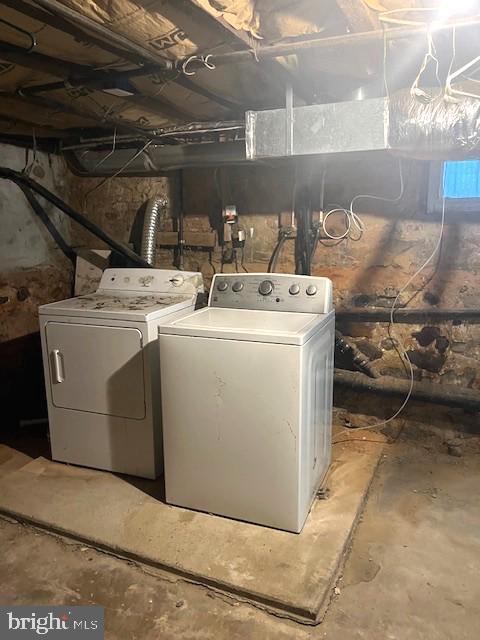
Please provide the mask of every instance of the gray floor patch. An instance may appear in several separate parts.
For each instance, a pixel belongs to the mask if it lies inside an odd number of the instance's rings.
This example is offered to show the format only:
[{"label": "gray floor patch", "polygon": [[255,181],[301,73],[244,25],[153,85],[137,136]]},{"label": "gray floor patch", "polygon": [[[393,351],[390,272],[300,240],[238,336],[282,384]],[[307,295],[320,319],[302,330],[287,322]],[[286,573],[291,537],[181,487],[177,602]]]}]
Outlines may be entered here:
[{"label": "gray floor patch", "polygon": [[[302,534],[296,535],[167,505],[160,499],[162,483],[121,478],[112,474],[52,462],[44,458],[22,459],[23,466],[18,468],[10,462],[9,472],[0,477],[0,511],[5,514],[159,568],[240,597],[281,615],[306,622],[315,622],[322,618],[337,577],[343,565],[352,533],[361,511],[382,450],[382,445],[354,441],[335,444],[333,464],[327,482],[330,497],[315,502]],[[0,447],[0,460],[12,458]]]}]

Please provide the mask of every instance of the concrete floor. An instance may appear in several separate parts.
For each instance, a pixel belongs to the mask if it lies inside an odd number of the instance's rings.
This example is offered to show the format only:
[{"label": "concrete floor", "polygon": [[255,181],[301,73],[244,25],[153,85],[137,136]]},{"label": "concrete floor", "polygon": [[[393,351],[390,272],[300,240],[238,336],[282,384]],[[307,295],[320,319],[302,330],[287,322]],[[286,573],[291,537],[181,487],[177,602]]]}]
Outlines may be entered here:
[{"label": "concrete floor", "polygon": [[343,575],[323,623],[316,627],[305,626],[273,616],[251,606],[192,584],[150,570],[12,522],[0,521],[1,554],[0,559],[0,602],[7,604],[36,603],[100,604],[106,608],[107,639],[183,639],[316,640],[320,638],[386,640],[468,640],[477,637],[480,617],[480,454],[480,444],[478,438],[464,439],[460,457],[449,455],[440,436],[406,429],[397,442],[389,447],[379,469]]},{"label": "concrete floor", "polygon": [[[325,482],[328,499],[314,501],[305,526],[299,535],[168,505],[163,499],[163,479],[148,481],[59,463],[40,457],[30,460],[13,448],[0,446],[0,513],[115,554],[242,598],[271,611],[307,623],[322,619],[338,576],[344,565],[353,531],[362,512],[368,492],[382,453],[382,447],[366,443],[341,429],[335,429],[335,438],[341,441],[333,447],[331,468]],[[2,478],[1,471],[4,466],[11,471]]]}]

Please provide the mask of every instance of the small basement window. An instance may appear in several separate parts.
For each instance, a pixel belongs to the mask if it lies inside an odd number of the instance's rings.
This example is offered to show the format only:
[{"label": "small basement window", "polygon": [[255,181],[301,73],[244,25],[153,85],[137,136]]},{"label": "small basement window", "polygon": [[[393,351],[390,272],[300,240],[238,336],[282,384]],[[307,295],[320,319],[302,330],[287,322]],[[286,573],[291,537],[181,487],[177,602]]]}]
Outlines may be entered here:
[{"label": "small basement window", "polygon": [[465,161],[448,161],[437,163],[432,163],[430,172],[428,202],[428,212],[433,213],[441,213],[443,204],[443,197],[445,197],[446,212],[455,213],[480,213],[480,160],[469,160]]}]

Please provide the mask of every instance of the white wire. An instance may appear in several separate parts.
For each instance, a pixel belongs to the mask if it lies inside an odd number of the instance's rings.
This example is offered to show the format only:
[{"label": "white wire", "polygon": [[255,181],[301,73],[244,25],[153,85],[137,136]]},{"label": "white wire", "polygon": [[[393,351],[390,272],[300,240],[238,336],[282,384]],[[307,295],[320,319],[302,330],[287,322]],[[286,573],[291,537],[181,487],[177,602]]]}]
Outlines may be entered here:
[{"label": "white wire", "polygon": [[216,65],[210,62],[209,63],[209,58],[213,57],[211,53],[202,58],[204,64],[207,69],[212,70],[216,69]]},{"label": "white wire", "polygon": [[387,75],[387,63],[388,51],[387,30],[384,24],[382,24],[383,32],[383,77],[385,92],[385,96],[389,102],[389,91]]},{"label": "white wire", "polygon": [[412,364],[409,358],[404,344],[400,337],[394,333],[393,329],[395,324],[394,315],[397,308],[397,304],[401,296],[410,285],[422,272],[429,264],[440,249],[443,237],[445,222],[445,211],[446,199],[443,195],[442,206],[441,223],[439,235],[433,251],[425,262],[421,266],[408,280],[402,288],[398,292],[393,302],[390,312],[389,332],[398,343],[402,360],[407,365],[410,376],[410,382],[409,389],[399,409],[389,418],[369,426],[355,427],[349,427],[348,430],[371,430],[381,428],[399,416],[408,403],[412,394],[414,383],[414,372]]},{"label": "white wire", "polygon": [[[364,198],[382,201],[386,202],[397,203],[403,198],[404,192],[404,181],[402,159],[398,157],[399,165],[399,176],[400,186],[399,195],[394,198],[383,197],[375,195],[367,194],[360,194],[354,197],[351,202],[350,207],[350,212],[354,215],[359,219],[359,215],[354,213],[353,208],[354,203],[359,199]],[[365,229],[365,225],[362,223],[363,228]]]},{"label": "white wire", "polygon": [[[396,203],[400,201],[404,194],[404,184],[402,160],[399,157],[399,166],[400,190],[399,195],[394,198],[383,197],[375,195],[365,194],[359,194],[353,198],[348,209],[336,206],[325,213],[321,225],[323,231],[327,238],[334,240],[342,240],[348,237],[353,240],[358,241],[366,230],[366,226],[362,219],[353,209],[355,202],[359,199],[364,198],[388,202]],[[344,213],[346,227],[345,232],[339,235],[335,235],[329,232],[326,225],[329,217],[335,213]],[[352,236],[352,230],[357,232],[357,236]]]},{"label": "white wire", "polygon": [[110,157],[114,154],[116,148],[116,144],[117,130],[115,126],[113,136],[112,149],[101,159],[96,163],[92,170],[93,173],[99,166],[100,166]]},{"label": "white wire", "polygon": [[216,65],[208,60],[214,55],[210,53],[205,56],[192,55],[183,62],[182,67],[182,71],[184,75],[189,76],[193,76],[196,74],[196,70],[192,71],[187,71],[187,68],[190,62],[197,60],[203,64],[207,69],[212,70],[216,69]]},{"label": "white wire", "polygon": [[435,75],[439,86],[443,86],[439,77],[439,61],[436,55],[436,49],[431,29],[427,29],[427,51],[422,62],[420,69],[411,87],[410,91],[411,97],[420,97],[431,101],[434,98],[418,86],[420,82],[423,74],[427,68],[430,61],[435,62]]},{"label": "white wire", "polygon": [[83,200],[85,209],[86,208],[88,197],[95,191],[111,180],[119,175],[138,157],[153,143],[153,140],[148,140],[145,145],[128,160],[120,167],[120,169],[110,176],[108,176],[102,180],[95,186],[86,193]]},{"label": "white wire", "polygon": [[456,53],[456,31],[454,26],[452,37],[452,59],[449,68],[445,85],[445,98],[451,98],[456,95],[460,96],[469,97],[476,99],[480,99],[480,95],[455,89],[451,86],[454,79],[462,75],[472,67],[475,67],[480,61],[480,56],[477,56],[464,65],[460,68],[453,72],[452,71]]},{"label": "white wire", "polygon": [[198,59],[198,56],[194,55],[193,55],[186,59],[187,60],[183,62],[182,67],[183,74],[187,76],[191,76],[195,75],[196,71],[190,71],[192,72],[187,71],[187,67],[190,62],[196,59]]},{"label": "white wire", "polygon": [[399,8],[385,11],[379,14],[378,18],[380,22],[385,23],[406,25],[407,26],[423,26],[429,23],[425,21],[390,17],[399,14],[407,14],[416,12],[423,13],[427,13],[439,12],[439,7],[408,7],[406,8]]},{"label": "white wire", "polygon": [[[350,210],[342,207],[338,207],[330,210],[325,213],[321,225],[324,233],[329,239],[336,240],[341,240],[349,237],[356,240],[359,240],[363,233],[365,227],[360,217]],[[326,223],[330,215],[338,212],[343,213],[345,217],[346,229],[344,233],[337,236],[330,233],[326,227]],[[355,228],[359,233],[358,237],[352,237],[351,232],[352,228]]]}]

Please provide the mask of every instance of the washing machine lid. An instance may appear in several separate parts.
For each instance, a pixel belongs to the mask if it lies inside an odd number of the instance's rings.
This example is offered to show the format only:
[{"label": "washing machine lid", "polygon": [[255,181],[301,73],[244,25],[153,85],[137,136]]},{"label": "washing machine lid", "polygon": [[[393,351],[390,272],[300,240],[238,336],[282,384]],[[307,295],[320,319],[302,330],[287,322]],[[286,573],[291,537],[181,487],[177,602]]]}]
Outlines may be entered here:
[{"label": "washing machine lid", "polygon": [[162,322],[159,328],[159,334],[164,334],[223,339],[274,343],[278,344],[301,345],[308,341],[312,335],[322,328],[333,315],[333,311],[327,314],[318,314],[238,309],[208,307],[186,315],[179,319]]},{"label": "washing machine lid", "polygon": [[180,295],[153,293],[143,294],[136,292],[113,291],[104,290],[94,293],[44,305],[39,308],[40,315],[80,317],[145,322],[194,306],[197,294],[186,294]]}]

